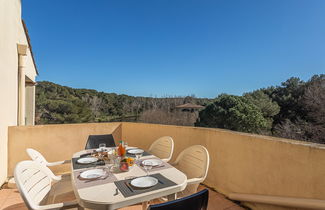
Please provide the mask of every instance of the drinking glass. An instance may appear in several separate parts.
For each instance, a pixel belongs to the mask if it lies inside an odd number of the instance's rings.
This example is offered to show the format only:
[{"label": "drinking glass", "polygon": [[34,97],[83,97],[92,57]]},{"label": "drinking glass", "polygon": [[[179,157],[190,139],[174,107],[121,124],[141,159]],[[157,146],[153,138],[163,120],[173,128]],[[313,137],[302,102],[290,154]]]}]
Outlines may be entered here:
[{"label": "drinking glass", "polygon": [[113,164],[105,164],[105,168],[107,173],[109,174],[109,172],[112,172]]},{"label": "drinking glass", "polygon": [[142,157],[142,153],[136,153],[135,155],[136,159],[136,163],[139,164],[140,164],[140,158]]},{"label": "drinking glass", "polygon": [[118,171],[120,166],[121,157],[117,156],[115,156],[113,168],[114,168],[114,170]]},{"label": "drinking glass", "polygon": [[99,144],[99,148],[101,151],[105,151],[106,147],[106,144],[105,143],[101,143]]},{"label": "drinking glass", "polygon": [[143,166],[147,173],[147,176],[149,176],[149,172],[152,168],[153,167],[153,163],[150,161],[145,161],[145,163],[143,163]]}]

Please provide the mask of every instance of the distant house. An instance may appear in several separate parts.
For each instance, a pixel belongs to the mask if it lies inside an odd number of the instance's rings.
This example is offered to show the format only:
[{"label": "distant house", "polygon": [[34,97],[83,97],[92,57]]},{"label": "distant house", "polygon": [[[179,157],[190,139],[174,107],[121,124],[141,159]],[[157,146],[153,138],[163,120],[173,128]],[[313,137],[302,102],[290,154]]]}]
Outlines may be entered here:
[{"label": "distant house", "polygon": [[203,106],[194,104],[188,103],[180,105],[179,105],[174,108],[177,110],[178,110],[186,112],[194,112],[198,111],[203,108],[205,107]]},{"label": "distant house", "polygon": [[[0,108],[0,164],[3,168],[1,169],[7,168],[8,157],[7,152],[8,143],[7,136],[8,126],[25,125],[33,125],[35,118],[35,79],[38,74],[35,63],[27,29],[21,17],[21,0],[0,0],[0,69],[1,75],[0,80],[0,95],[1,99]],[[0,170],[0,185],[4,182],[7,177],[7,170]]]}]

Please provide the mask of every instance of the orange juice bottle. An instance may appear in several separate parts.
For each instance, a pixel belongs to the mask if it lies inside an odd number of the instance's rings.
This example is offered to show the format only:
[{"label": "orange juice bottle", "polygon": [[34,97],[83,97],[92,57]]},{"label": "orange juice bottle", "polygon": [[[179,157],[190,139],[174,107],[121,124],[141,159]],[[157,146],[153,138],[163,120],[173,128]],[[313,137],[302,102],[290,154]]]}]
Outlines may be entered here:
[{"label": "orange juice bottle", "polygon": [[118,155],[123,157],[124,155],[125,157],[126,152],[125,147],[123,145],[123,141],[120,141],[118,148]]},{"label": "orange juice bottle", "polygon": [[122,149],[122,156],[125,156],[126,154],[126,148],[123,144]]}]

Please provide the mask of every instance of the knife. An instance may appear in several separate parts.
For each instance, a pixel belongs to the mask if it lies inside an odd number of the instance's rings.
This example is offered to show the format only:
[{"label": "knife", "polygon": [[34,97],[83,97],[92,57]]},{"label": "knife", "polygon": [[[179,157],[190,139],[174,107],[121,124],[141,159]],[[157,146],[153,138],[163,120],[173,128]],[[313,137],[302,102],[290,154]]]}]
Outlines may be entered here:
[{"label": "knife", "polygon": [[134,191],[131,186],[130,186],[128,182],[124,182],[128,189],[132,192],[134,192]]}]

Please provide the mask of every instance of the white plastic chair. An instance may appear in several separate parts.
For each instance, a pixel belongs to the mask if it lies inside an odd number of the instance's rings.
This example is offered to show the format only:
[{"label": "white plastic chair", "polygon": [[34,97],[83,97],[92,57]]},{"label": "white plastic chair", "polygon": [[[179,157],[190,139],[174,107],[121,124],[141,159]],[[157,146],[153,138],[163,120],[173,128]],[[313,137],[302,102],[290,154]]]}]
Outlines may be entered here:
[{"label": "white plastic chair", "polygon": [[46,200],[48,196],[51,192],[52,184],[52,180],[53,178],[50,169],[34,161],[22,161],[17,164],[14,171],[14,176],[17,187],[25,203],[29,209],[38,210],[50,209],[54,210],[58,209],[75,208],[79,208],[78,204],[75,200],[66,202],[47,204]]},{"label": "white plastic chair", "polygon": [[70,163],[71,161],[72,160],[68,160],[53,162],[48,162],[44,157],[42,154],[35,150],[30,148],[27,148],[26,150],[31,159],[37,162],[46,166],[55,166],[67,163]]},{"label": "white plastic chair", "polygon": [[[72,162],[70,161],[72,160],[68,160],[53,162],[48,162],[44,157],[42,154],[35,150],[30,148],[27,148],[26,151],[32,160],[35,161],[40,164],[48,167],[51,166],[55,166],[64,164]],[[52,176],[54,180],[61,180],[61,178],[63,177],[54,175],[52,171],[51,171],[53,175],[54,176]]]},{"label": "white plastic chair", "polygon": [[208,150],[203,146],[199,145],[195,145],[187,148],[181,152],[178,156],[176,160],[172,165],[187,175],[187,187],[184,191],[179,194],[182,197],[186,195],[195,193],[200,183],[204,181],[207,175],[209,167],[209,164],[210,160]]},{"label": "white plastic chair", "polygon": [[174,142],[171,136],[164,136],[162,137],[161,137],[152,143],[148,151],[150,153],[158,157],[164,161],[167,162],[172,158],[172,156],[174,148]]}]

